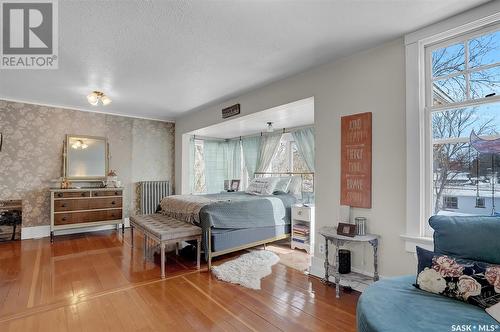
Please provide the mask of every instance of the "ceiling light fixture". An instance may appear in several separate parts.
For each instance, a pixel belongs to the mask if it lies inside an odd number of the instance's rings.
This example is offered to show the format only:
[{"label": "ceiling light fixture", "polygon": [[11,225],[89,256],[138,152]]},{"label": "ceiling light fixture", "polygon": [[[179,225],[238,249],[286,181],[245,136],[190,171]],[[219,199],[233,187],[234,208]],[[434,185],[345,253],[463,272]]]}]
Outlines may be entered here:
[{"label": "ceiling light fixture", "polygon": [[95,106],[99,104],[99,101],[105,106],[111,103],[112,101],[109,97],[102,92],[98,91],[93,91],[92,93],[87,96],[87,100],[91,105]]},{"label": "ceiling light fixture", "polygon": [[267,122],[267,127],[266,131],[269,133],[271,133],[275,130],[274,129],[272,125],[272,122]]},{"label": "ceiling light fixture", "polygon": [[82,141],[84,140],[77,140],[76,142],[72,144],[72,148],[75,149],[84,149],[88,148],[88,145],[87,144]]}]

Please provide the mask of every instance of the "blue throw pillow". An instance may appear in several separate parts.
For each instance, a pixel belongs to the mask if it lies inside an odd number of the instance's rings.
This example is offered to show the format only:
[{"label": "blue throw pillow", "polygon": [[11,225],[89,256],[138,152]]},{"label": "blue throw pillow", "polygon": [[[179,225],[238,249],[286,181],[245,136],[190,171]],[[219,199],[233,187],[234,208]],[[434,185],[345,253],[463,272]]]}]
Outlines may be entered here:
[{"label": "blue throw pillow", "polygon": [[434,251],[439,254],[450,255],[454,257],[469,259],[497,264],[500,264],[500,217],[482,216],[434,216],[429,219],[429,224],[434,230]]},{"label": "blue throw pillow", "polygon": [[417,247],[418,267],[418,272],[415,287],[425,291],[446,296],[455,299],[460,300],[484,308],[490,307],[500,302],[500,265],[496,265],[487,263],[453,257],[439,254]]}]

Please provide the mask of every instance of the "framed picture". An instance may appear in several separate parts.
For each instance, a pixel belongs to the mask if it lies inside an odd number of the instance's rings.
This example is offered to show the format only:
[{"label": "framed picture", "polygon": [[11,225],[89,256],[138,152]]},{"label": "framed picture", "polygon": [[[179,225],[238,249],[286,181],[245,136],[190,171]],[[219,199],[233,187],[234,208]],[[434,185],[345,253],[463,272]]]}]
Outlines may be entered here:
[{"label": "framed picture", "polygon": [[231,188],[229,188],[233,191],[238,191],[239,189],[240,184],[240,180],[235,179],[231,181]]},{"label": "framed picture", "polygon": [[337,234],[340,235],[351,237],[354,237],[356,234],[356,225],[352,224],[343,223],[339,223],[337,229]]}]

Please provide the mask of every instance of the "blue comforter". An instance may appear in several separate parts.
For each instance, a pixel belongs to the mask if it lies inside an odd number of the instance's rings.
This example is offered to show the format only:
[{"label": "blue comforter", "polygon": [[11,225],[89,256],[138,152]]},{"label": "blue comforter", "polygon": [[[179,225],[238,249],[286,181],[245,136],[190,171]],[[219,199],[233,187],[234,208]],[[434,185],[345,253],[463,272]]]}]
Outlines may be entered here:
[{"label": "blue comforter", "polygon": [[289,224],[291,219],[291,206],[296,203],[296,198],[292,195],[283,193],[279,194],[264,196],[251,195],[244,192],[236,192],[232,193],[212,194],[204,195],[208,198],[219,200],[205,206],[200,210],[200,221],[203,228],[211,227],[222,229],[234,229],[279,226]]},{"label": "blue comforter", "polygon": [[200,221],[203,232],[203,246],[205,253],[205,258],[208,258],[208,230],[211,228],[224,229],[235,229],[254,228],[285,225],[291,223],[291,206],[297,202],[296,198],[292,195],[284,193],[266,196],[261,196],[251,195],[244,192],[231,192],[233,193],[211,194],[204,195],[208,198],[220,200],[205,206],[200,210]]}]

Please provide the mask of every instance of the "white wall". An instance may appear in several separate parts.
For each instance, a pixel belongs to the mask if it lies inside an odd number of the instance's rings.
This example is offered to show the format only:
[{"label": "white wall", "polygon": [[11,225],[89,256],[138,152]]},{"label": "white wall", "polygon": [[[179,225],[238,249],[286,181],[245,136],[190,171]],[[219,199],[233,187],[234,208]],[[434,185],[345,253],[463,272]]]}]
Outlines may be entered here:
[{"label": "white wall", "polygon": [[[405,98],[404,45],[402,38],[374,48],[274,83],[218,105],[189,114],[176,120],[176,182],[181,192],[187,192],[187,184],[185,180],[187,172],[185,141],[182,134],[204,127],[221,122],[221,108],[236,103],[241,103],[241,115],[245,115],[308,97],[314,96],[315,106],[316,152],[316,173],[315,177],[316,191],[317,227],[335,224],[340,196],[340,116],[364,112],[373,112],[373,209],[354,209],[352,216],[366,216],[368,220],[368,231],[381,235],[379,255],[379,272],[384,276],[414,273],[416,263],[412,255],[406,252],[400,235],[405,233],[406,191]],[[361,270],[371,271],[372,259],[370,247],[353,246],[353,266]],[[323,258],[316,243],[316,264]]]}]

